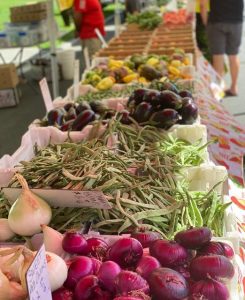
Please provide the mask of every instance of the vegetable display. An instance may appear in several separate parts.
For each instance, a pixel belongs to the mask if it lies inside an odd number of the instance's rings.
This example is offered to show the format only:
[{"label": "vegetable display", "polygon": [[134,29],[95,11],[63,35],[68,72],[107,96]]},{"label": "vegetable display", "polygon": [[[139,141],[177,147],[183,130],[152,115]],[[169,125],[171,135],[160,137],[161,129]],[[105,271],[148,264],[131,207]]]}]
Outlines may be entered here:
[{"label": "vegetable display", "polygon": [[[100,299],[114,300],[121,299],[159,300],[164,299],[172,300],[197,299],[214,299],[218,295],[221,300],[229,300],[229,291],[222,279],[231,280],[234,275],[234,267],[232,261],[221,255],[197,256],[191,249],[197,249],[201,251],[204,246],[211,242],[212,234],[208,228],[194,228],[187,231],[183,231],[178,234],[181,238],[182,244],[191,246],[184,247],[172,240],[158,239],[149,243],[149,254],[145,252],[140,242],[131,237],[119,237],[117,241],[107,246],[106,255],[98,260],[97,252],[91,253],[85,246],[82,256],[80,250],[74,256],[74,247],[79,250],[81,243],[81,239],[89,244],[91,237],[87,238],[77,232],[66,232],[62,240],[58,242],[72,257],[65,261],[56,254],[46,251],[49,277],[53,299],[89,300]],[[1,299],[21,300],[26,298],[26,285],[23,279],[34,257],[34,252],[22,246],[0,250],[0,282],[5,284],[4,287],[9,289],[1,290]],[[4,262],[11,258],[11,264],[15,263],[15,270],[19,270],[17,277],[13,280],[13,273],[9,273],[7,278],[3,268]],[[206,237],[209,232],[205,243],[200,238],[205,232]],[[99,238],[93,237],[94,240],[103,241],[103,237]],[[98,263],[98,268],[94,268],[94,261]],[[190,236],[192,236],[194,243],[190,244]],[[186,270],[185,274],[180,272],[181,268]],[[58,249],[57,241],[53,241]],[[12,298],[8,297],[12,292]],[[177,235],[174,240],[178,240]],[[13,282],[14,286],[10,287]]]},{"label": "vegetable display", "polygon": [[[227,231],[225,218],[232,210],[225,211],[232,204],[223,195],[223,186],[227,173],[225,168],[211,165],[209,159],[208,146],[216,141],[208,141],[206,126],[200,124],[197,103],[194,62],[194,43],[186,9],[160,14],[157,8],[127,16],[128,28],[97,54],[97,58],[92,63],[92,67],[85,72],[78,86],[80,95],[74,100],[75,86],[69,89],[65,99],[55,101],[54,106],[42,120],[35,122],[29,131],[41,131],[43,136],[49,131],[57,135],[35,145],[33,153],[23,142],[23,147],[30,155],[12,168],[15,172],[7,188],[19,189],[19,196],[14,199],[6,199],[8,189],[0,193],[0,300],[26,300],[28,296],[27,273],[41,244],[45,246],[48,278],[53,300],[233,300],[233,290],[242,276],[240,272],[237,237],[223,238]],[[35,194],[35,189],[44,189],[46,193],[65,190],[71,190],[53,203],[51,198],[43,199]],[[73,194],[73,199],[78,207],[73,207],[73,201],[63,208],[64,197]],[[97,205],[101,198],[96,198],[96,206],[93,200],[99,192],[107,206]],[[168,1],[157,1],[158,5],[165,5]],[[105,52],[105,58],[99,58]]]},{"label": "vegetable display", "polygon": [[[188,192],[184,178],[177,182],[176,175],[181,175],[182,166],[181,161],[185,160],[185,155],[190,156],[189,152],[184,153],[178,152],[180,163],[174,153],[170,156],[170,148],[176,143],[176,139],[166,139],[165,133],[160,133],[156,128],[147,126],[143,127],[125,125],[115,120],[111,120],[106,130],[100,138],[76,144],[70,142],[54,146],[50,146],[37,152],[35,157],[31,161],[22,163],[21,173],[27,181],[30,188],[52,188],[80,190],[99,190],[103,192],[112,206],[111,210],[104,210],[88,208],[74,209],[52,208],[53,217],[50,224],[60,230],[75,227],[80,227],[82,223],[93,220],[93,228],[104,233],[115,233],[130,232],[134,228],[146,228],[150,230],[159,231],[162,235],[171,237],[176,232],[189,226],[201,226],[205,224],[211,227],[218,235],[222,235],[224,209],[230,204],[222,204],[222,197],[214,189],[207,193]],[[110,150],[107,145],[113,135],[116,139]],[[15,187],[19,186],[19,182],[14,180],[10,186]],[[97,132],[99,123],[94,128]]]},{"label": "vegetable display", "polygon": [[117,60],[109,58],[108,61],[97,63],[99,64],[87,72],[83,81],[83,84],[90,84],[97,89],[102,91],[110,89],[117,83],[127,84],[136,82],[139,83],[146,84],[154,80],[159,79],[165,80],[167,75],[171,80],[175,80],[179,78],[185,79],[185,75],[182,71],[182,68],[190,65],[190,62],[184,51],[177,48],[175,53],[169,56],[163,55],[164,56],[156,55],[139,55],[135,54],[124,60]]},{"label": "vegetable display", "polygon": [[162,17],[159,15],[154,11],[146,11],[144,12],[132,15],[128,15],[127,18],[127,23],[131,24],[132,23],[138,24],[140,29],[145,30],[143,29],[152,30],[158,26],[162,21]]}]

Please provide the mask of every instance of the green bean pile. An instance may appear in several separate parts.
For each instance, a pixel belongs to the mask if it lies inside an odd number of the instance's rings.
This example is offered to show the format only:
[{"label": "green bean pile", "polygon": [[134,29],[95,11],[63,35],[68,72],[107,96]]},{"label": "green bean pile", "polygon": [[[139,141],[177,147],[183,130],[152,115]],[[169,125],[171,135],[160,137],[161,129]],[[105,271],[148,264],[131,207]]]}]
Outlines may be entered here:
[{"label": "green bean pile", "polygon": [[[192,226],[210,225],[217,235],[222,235],[222,223],[225,206],[221,203],[221,197],[213,190],[206,195],[202,193],[194,194],[187,191],[185,182],[177,182],[173,173],[182,167],[176,163],[174,155],[170,156],[159,147],[159,141],[167,138],[155,128],[147,126],[143,128],[124,125],[117,121],[111,120],[104,134],[99,138],[88,140],[81,143],[68,142],[58,145],[51,145],[42,150],[37,151],[36,155],[30,162],[22,162],[22,174],[28,182],[30,188],[55,188],[79,190],[98,190],[103,192],[112,206],[111,210],[106,210],[87,208],[54,208],[51,226],[61,231],[76,227],[81,228],[81,224],[88,221],[93,221],[93,228],[103,233],[116,234],[126,232],[130,232],[136,228],[145,228],[159,232],[165,237],[171,238],[177,231]],[[116,142],[113,147],[108,148],[108,142],[113,138]],[[18,182],[14,180],[9,186],[15,187],[20,186]]]}]

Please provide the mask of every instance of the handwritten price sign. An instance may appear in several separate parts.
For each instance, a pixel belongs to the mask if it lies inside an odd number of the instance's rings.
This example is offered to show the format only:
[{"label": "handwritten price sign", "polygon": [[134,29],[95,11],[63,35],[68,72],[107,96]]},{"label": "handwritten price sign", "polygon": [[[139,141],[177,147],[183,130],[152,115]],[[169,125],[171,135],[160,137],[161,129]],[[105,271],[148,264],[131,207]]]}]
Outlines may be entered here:
[{"label": "handwritten price sign", "polygon": [[45,248],[44,244],[37,253],[30,267],[27,272],[26,276],[26,280],[28,289],[29,297],[30,300],[52,300],[52,298],[49,281],[48,276],[47,265]]}]

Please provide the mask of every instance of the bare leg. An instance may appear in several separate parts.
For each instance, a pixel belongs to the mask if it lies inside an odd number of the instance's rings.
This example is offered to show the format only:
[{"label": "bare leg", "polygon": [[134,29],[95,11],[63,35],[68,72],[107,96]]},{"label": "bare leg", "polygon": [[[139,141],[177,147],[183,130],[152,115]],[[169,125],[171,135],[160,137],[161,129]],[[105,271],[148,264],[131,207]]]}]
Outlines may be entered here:
[{"label": "bare leg", "polygon": [[223,78],[224,74],[224,55],[213,55],[213,66],[216,72]]},{"label": "bare leg", "polygon": [[238,55],[230,55],[229,58],[230,71],[231,79],[231,85],[230,89],[231,93],[236,94],[238,93],[238,88],[237,83],[240,66],[240,63]]}]

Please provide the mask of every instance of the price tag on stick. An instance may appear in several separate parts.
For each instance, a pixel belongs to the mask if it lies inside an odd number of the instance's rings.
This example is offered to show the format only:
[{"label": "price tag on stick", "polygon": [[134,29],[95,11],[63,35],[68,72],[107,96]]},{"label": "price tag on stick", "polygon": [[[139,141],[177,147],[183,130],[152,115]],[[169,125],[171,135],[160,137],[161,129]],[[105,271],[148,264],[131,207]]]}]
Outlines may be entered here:
[{"label": "price tag on stick", "polygon": [[49,88],[47,81],[46,77],[45,79],[44,77],[39,83],[40,88],[42,93],[43,98],[46,109],[47,113],[48,112],[54,108],[52,99]]},{"label": "price tag on stick", "polygon": [[84,57],[86,69],[88,69],[86,70],[90,69],[90,61],[89,52],[87,47],[86,46],[83,50]]},{"label": "price tag on stick", "polygon": [[46,254],[44,244],[37,253],[33,261],[26,274],[26,279],[29,297],[27,298],[30,300],[52,300],[51,290],[50,287],[48,276],[48,271],[47,267]]},{"label": "price tag on stick", "polygon": [[74,65],[74,78],[73,82],[74,88],[74,99],[78,98],[79,94],[79,89],[80,73],[80,64],[79,60],[75,60]]}]

